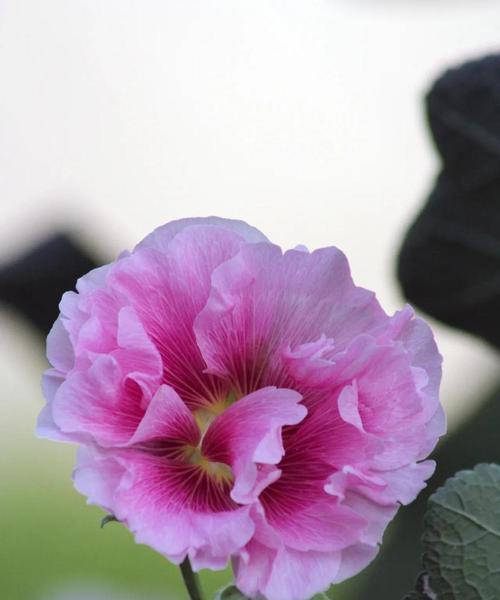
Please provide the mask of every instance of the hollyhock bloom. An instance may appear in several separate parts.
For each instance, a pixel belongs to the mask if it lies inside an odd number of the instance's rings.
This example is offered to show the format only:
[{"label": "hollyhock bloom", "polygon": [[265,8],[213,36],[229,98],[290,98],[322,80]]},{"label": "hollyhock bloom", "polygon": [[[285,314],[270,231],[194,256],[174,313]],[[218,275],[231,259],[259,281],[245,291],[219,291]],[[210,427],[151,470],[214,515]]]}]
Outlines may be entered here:
[{"label": "hollyhock bloom", "polygon": [[345,256],[335,247],[309,252],[302,248],[283,252],[255,229],[239,221],[209,218],[177,221],[159,228],[118,260],[79,279],[76,292],[65,293],[60,305],[61,313],[48,338],[48,356],[52,366],[44,376],[45,407],[39,418],[39,435],[80,444],[74,479],[78,490],[127,525],[138,541],[149,545],[177,564],[188,555],[194,568],[222,569],[231,558],[238,587],[249,596],[263,596],[271,600],[302,600],[360,571],[375,557],[384,529],[401,505],[413,501],[435,468],[426,458],[446,428],[438,394],[442,363],[429,327],[407,307],[390,317],[384,313],[373,293],[354,286]]}]

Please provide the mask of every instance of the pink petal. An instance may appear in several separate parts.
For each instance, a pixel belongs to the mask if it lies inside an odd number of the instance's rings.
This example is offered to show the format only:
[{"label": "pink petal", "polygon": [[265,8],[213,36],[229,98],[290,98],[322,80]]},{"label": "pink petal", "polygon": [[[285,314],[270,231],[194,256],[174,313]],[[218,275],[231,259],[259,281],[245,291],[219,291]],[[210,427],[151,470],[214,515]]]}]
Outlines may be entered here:
[{"label": "pink petal", "polygon": [[188,553],[196,569],[208,566],[220,568],[226,564],[230,556],[238,551],[248,542],[254,531],[254,525],[249,516],[249,508],[236,506],[229,497],[229,487],[216,489],[217,483],[207,480],[200,482],[196,480],[197,467],[180,463],[161,455],[156,456],[131,450],[122,452],[120,460],[128,469],[127,479],[115,495],[114,513],[125,522],[134,534],[137,542],[147,544],[178,564]]},{"label": "pink petal", "polygon": [[338,397],[339,415],[346,423],[349,423],[361,431],[364,431],[363,423],[359,412],[358,397],[358,389],[356,380],[354,380],[353,385],[348,385],[344,387]]},{"label": "pink petal", "polygon": [[387,484],[387,488],[379,494],[375,495],[376,501],[380,503],[399,502],[404,505],[411,503],[426,486],[426,481],[433,475],[436,466],[434,461],[428,460],[423,462],[410,464],[397,470],[381,472],[379,475]]},{"label": "pink petal", "polygon": [[163,369],[160,354],[146,333],[135,311],[131,306],[121,308],[118,314],[117,332],[116,337],[117,348],[109,354],[116,360],[127,379],[127,383],[134,382],[140,389],[144,397],[142,404],[144,408],[157,389],[162,377]]},{"label": "pink petal", "polygon": [[[412,365],[421,369],[426,375],[426,384],[421,390],[425,395],[424,411],[426,422],[435,413],[439,405],[439,388],[442,370],[442,358],[438,351],[432,331],[428,325],[420,318],[414,318],[413,309],[407,305],[404,309],[396,313],[390,320],[387,327],[377,332],[378,340],[384,343],[388,340],[398,341],[404,344],[405,349],[409,356]],[[443,431],[438,435],[443,435]]]},{"label": "pink petal", "polygon": [[74,442],[78,442],[84,440],[83,436],[68,434],[63,433],[54,421],[53,414],[53,405],[54,399],[58,390],[65,378],[64,374],[55,369],[49,369],[43,374],[42,381],[42,389],[46,402],[39,415],[37,420],[36,433],[39,437],[51,439],[59,441]]},{"label": "pink petal", "polygon": [[[355,489],[368,497],[372,497],[378,494],[380,496],[384,492],[387,487],[387,481],[379,474],[370,472],[366,472],[351,466],[347,465],[330,477],[324,488],[326,492],[339,498],[344,501],[347,490]],[[392,498],[389,503],[395,504],[396,498]],[[388,503],[387,501],[382,503]]]},{"label": "pink petal", "polygon": [[304,551],[334,552],[345,548],[358,541],[367,525],[367,521],[362,515],[355,512],[349,507],[341,505],[331,497],[324,494],[318,494],[318,501],[303,510],[297,510],[279,520],[275,518],[271,522],[281,541],[287,548]]},{"label": "pink petal", "polygon": [[[288,352],[286,360],[292,377],[299,378],[298,389],[305,387],[313,391],[313,395],[306,395],[306,403],[310,405],[312,396],[318,405],[337,393],[338,399],[339,416],[347,423],[379,440],[379,448],[373,448],[374,461],[372,467],[379,470],[396,469],[427,455],[443,432],[444,424],[440,411],[431,419],[432,411],[441,410],[424,390],[428,386],[429,378],[422,364],[412,365],[413,355],[399,342],[390,342],[387,338],[384,345],[379,345],[377,338],[371,335],[360,335],[351,342],[346,349],[339,352],[330,347],[325,355],[307,355],[302,346]],[[347,464],[353,464],[353,458],[346,457]],[[391,335],[399,335],[400,329],[395,329]],[[341,447],[353,447],[348,442]]]},{"label": "pink petal", "polygon": [[282,354],[288,347],[315,340],[323,334],[334,339],[337,347],[342,349],[350,339],[368,328],[373,327],[386,317],[372,294],[353,285],[347,262],[343,254],[335,248],[326,248],[311,253],[292,250],[282,254],[278,247],[270,244],[243,245],[241,251],[214,271],[212,279],[212,291],[206,306],[197,317],[195,324],[196,336],[210,373],[230,378],[244,392],[270,384],[277,385],[286,380],[283,370]]},{"label": "pink petal", "polygon": [[356,544],[344,550],[341,555],[341,562],[339,570],[336,576],[335,583],[340,583],[349,578],[357,574],[371,563],[378,553],[379,547],[359,543],[361,544]]},{"label": "pink petal", "polygon": [[399,508],[399,504],[383,505],[374,502],[368,498],[354,490],[346,493],[343,505],[349,508],[364,518],[367,524],[359,537],[359,542],[370,545],[375,546],[381,542],[383,534],[387,526],[396,514]]},{"label": "pink petal", "polygon": [[116,506],[116,498],[117,492],[126,473],[126,471],[122,464],[111,455],[105,453],[92,446],[82,446],[78,449],[76,467],[73,473],[75,487],[79,492],[87,497],[89,504],[96,504],[112,514],[114,514]]},{"label": "pink petal", "polygon": [[268,485],[277,477],[272,471],[259,469],[257,464],[272,465],[279,463],[284,453],[282,438],[282,426],[298,424],[307,414],[305,407],[299,404],[302,396],[292,390],[272,388],[264,388],[239,400],[217,417],[209,427],[203,440],[202,449],[203,454],[212,460],[231,465],[235,480],[231,495],[236,502],[246,504],[255,500],[256,495],[263,489],[262,480]]},{"label": "pink petal", "polygon": [[263,596],[268,600],[302,600],[306,598],[310,598],[316,594],[327,590],[335,579],[339,570],[341,558],[340,552],[322,553],[310,551],[302,552],[285,548],[278,550],[269,549],[256,542],[252,542],[246,546],[246,559],[239,558],[234,562],[235,570],[236,584],[241,591],[250,597]]},{"label": "pink petal", "polygon": [[169,243],[179,234],[188,228],[197,227],[214,227],[234,233],[241,237],[244,241],[249,243],[268,242],[267,238],[258,230],[244,222],[239,220],[226,219],[217,217],[207,217],[203,218],[196,218],[182,219],[170,222],[157,228],[143,240],[138,246],[138,248],[148,247],[153,248],[162,252],[168,252]]},{"label": "pink petal", "polygon": [[63,324],[60,316],[55,322],[50,331],[47,338],[47,357],[52,366],[60,372],[66,374],[74,367],[75,359],[73,348],[69,335]]},{"label": "pink petal", "polygon": [[151,401],[143,418],[128,444],[132,445],[157,440],[179,441],[194,446],[198,444],[200,437],[200,432],[192,414],[174,390],[166,385],[162,385]]},{"label": "pink petal", "polygon": [[133,254],[119,261],[108,278],[108,282],[116,294],[127,298],[135,310],[147,334],[160,353],[163,364],[163,382],[171,385],[193,409],[209,401],[216,401],[227,392],[223,383],[204,373],[206,366],[196,342],[192,328],[195,317],[205,304],[209,295],[211,274],[216,267],[236,254],[244,241],[238,234],[219,227],[198,225],[185,228],[168,241],[162,252],[149,244],[140,245]]},{"label": "pink petal", "polygon": [[123,375],[117,361],[110,356],[104,355],[96,358],[92,366],[85,372],[74,371],[59,387],[54,398],[52,412],[54,421],[63,434],[77,434],[94,439],[103,446],[119,445],[127,442],[130,438],[142,417],[139,398],[124,396],[122,385]]},{"label": "pink petal", "polygon": [[88,497],[90,503],[99,505],[122,521],[134,534],[137,542],[147,544],[177,564],[189,554],[194,568],[224,568],[232,554],[237,553],[250,539],[254,531],[254,525],[249,516],[249,508],[245,507],[227,511],[213,512],[194,510],[185,502],[176,503],[176,490],[169,487],[173,480],[168,477],[169,467],[163,459],[132,450],[104,451],[89,446],[79,451],[74,478],[77,490]]},{"label": "pink petal", "polygon": [[94,269],[78,279],[76,286],[77,290],[80,294],[85,294],[90,293],[103,287],[105,284],[107,276],[112,266],[108,264]]}]

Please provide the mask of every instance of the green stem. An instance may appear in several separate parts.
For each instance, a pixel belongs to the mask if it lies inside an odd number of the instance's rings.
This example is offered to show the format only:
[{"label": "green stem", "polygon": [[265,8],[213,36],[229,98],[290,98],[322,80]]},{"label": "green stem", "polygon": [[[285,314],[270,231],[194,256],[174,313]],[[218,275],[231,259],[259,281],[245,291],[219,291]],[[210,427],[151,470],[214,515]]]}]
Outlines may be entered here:
[{"label": "green stem", "polygon": [[180,568],[184,583],[188,592],[190,600],[204,600],[202,595],[198,577],[193,571],[188,557],[186,556],[185,560],[180,564]]}]

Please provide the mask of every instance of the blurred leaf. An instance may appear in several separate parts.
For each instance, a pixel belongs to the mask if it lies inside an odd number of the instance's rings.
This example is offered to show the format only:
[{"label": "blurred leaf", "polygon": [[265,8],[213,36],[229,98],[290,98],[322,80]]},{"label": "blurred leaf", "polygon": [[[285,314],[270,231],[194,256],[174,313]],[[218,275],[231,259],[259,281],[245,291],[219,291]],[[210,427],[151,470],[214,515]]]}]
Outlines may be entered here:
[{"label": "blurred leaf", "polygon": [[425,518],[425,529],[423,538],[424,550],[423,563],[426,573],[420,580],[417,592],[409,595],[405,600],[456,600],[489,600],[500,598],[500,466],[481,464],[471,471],[463,471],[447,481],[437,492],[430,497]]}]

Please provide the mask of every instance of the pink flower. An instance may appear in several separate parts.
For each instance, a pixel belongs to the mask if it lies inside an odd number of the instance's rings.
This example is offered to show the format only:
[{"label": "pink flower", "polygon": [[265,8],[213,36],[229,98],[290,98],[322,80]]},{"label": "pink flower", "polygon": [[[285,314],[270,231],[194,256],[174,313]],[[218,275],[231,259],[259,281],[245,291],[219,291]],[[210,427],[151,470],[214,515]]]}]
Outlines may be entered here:
[{"label": "pink flower", "polygon": [[80,279],[75,292],[65,293],[60,305],[61,313],[48,338],[48,357],[53,367],[44,374],[45,407],[39,418],[38,435],[80,444],[74,479],[77,490],[127,524],[138,542],[148,544],[177,564],[188,555],[194,568],[222,569],[231,557],[238,587],[249,596],[263,595],[270,600],[303,600],[360,571],[375,557],[384,529],[402,504],[412,502],[435,467],[427,458],[446,426],[438,395],[442,363],[429,327],[408,307],[388,318],[372,293],[353,285],[345,256],[336,248],[282,251],[255,229],[239,221],[210,218],[177,221],[156,229],[130,253]]}]

